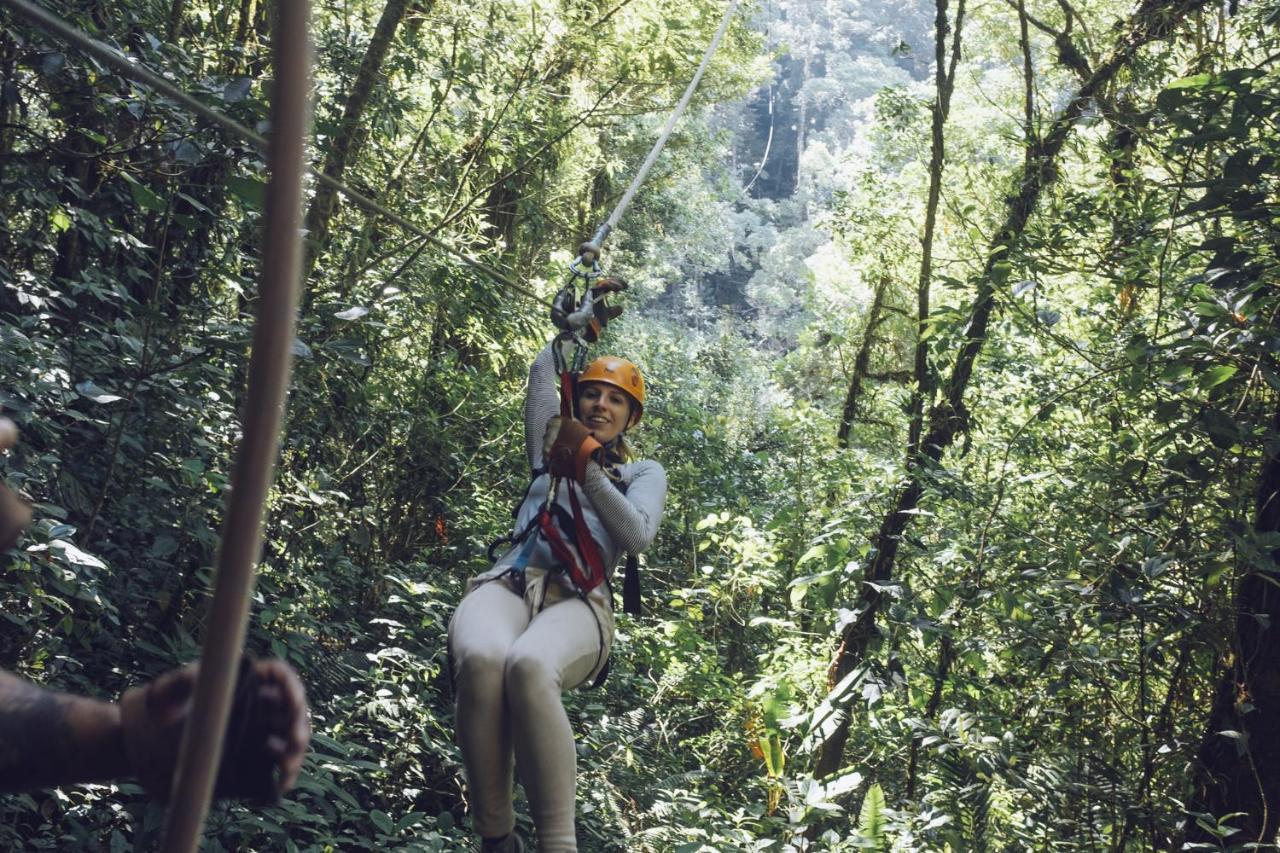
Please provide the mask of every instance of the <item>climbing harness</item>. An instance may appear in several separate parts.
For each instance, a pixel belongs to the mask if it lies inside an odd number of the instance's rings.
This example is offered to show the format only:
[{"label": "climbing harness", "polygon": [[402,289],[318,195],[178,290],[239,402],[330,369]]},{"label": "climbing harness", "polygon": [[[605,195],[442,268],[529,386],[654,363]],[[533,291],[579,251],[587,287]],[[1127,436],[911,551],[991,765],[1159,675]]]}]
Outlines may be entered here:
[{"label": "climbing harness", "polygon": [[[587,526],[573,480],[551,479],[547,498],[539,510],[519,534],[498,539],[489,546],[489,560],[498,560],[496,549],[505,543],[521,546],[513,561],[504,571],[488,580],[506,580],[522,599],[527,593],[527,572],[532,555],[539,537],[546,542],[556,560],[556,568],[544,568],[548,576],[561,575],[579,600],[588,608],[596,624],[598,635],[597,657],[592,669],[599,671],[591,686],[598,687],[604,682],[609,670],[606,649],[605,629],[588,596],[593,590],[602,585],[612,591],[599,547]],[[634,579],[635,591],[624,595],[624,612],[639,614],[638,575]],[[562,481],[568,490],[572,511],[568,512],[557,501],[557,491]],[[625,587],[629,592],[633,585],[632,559],[629,555]],[[532,607],[540,611],[545,604],[546,588],[544,581],[541,597]],[[615,485],[625,490],[625,485],[615,480]],[[535,481],[544,472],[534,472]],[[569,545],[571,540],[577,548],[577,552]],[[514,508],[517,513],[523,501]]]},{"label": "climbing harness", "polygon": [[[538,513],[518,535],[497,540],[489,547],[490,558],[495,559],[494,550],[504,542],[521,545],[521,549],[507,572],[515,586],[523,593],[524,574],[539,534],[547,544],[577,595],[583,599],[608,579],[600,549],[586,523],[576,483],[570,478],[551,477],[546,498]],[[562,333],[553,346],[557,372],[560,378],[560,395],[561,417],[574,417],[575,377],[583,368],[587,344],[571,333]],[[566,489],[572,512],[568,514],[558,502],[560,488]],[[561,344],[573,345],[572,354],[567,357]],[[576,554],[569,544],[571,539],[578,550]],[[534,471],[534,480],[544,472]]]}]

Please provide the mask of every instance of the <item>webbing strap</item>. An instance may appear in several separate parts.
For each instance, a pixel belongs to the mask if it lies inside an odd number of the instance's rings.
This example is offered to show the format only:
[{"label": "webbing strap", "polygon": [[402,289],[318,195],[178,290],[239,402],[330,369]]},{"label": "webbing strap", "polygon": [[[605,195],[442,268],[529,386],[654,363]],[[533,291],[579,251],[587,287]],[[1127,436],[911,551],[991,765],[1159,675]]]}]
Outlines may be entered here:
[{"label": "webbing strap", "polygon": [[[540,533],[547,542],[557,560],[565,567],[577,591],[584,595],[606,581],[604,562],[597,543],[591,534],[573,481],[566,481],[572,510],[573,532],[581,559],[565,542],[565,531],[568,522],[562,517],[570,515],[559,506],[549,503],[541,509],[519,535],[496,541],[490,547],[490,558],[495,559],[493,551],[502,541],[510,541],[522,546],[506,572],[523,588],[524,575],[536,544],[536,533]],[[624,591],[624,611],[636,615],[640,614],[640,593],[636,559],[634,555],[628,555]],[[559,512],[562,518],[558,521],[552,509]]]},{"label": "webbing strap", "polygon": [[537,538],[526,534],[524,543],[509,570],[513,572],[522,574],[528,566]]},{"label": "webbing strap", "polygon": [[623,604],[624,612],[638,617],[642,612],[638,557],[634,554],[628,554],[625,567],[623,595]]},{"label": "webbing strap", "polygon": [[560,533],[550,512],[544,509],[538,517],[539,527],[544,537],[558,561],[567,568],[572,583],[580,595],[584,596],[592,590],[595,585],[590,585],[588,576],[583,570],[577,557],[569,547]]},{"label": "webbing strap", "polygon": [[603,560],[598,547],[586,523],[574,482],[568,481],[568,490],[573,513],[576,539],[588,572],[585,583],[581,583],[584,592],[589,592],[605,580]]}]

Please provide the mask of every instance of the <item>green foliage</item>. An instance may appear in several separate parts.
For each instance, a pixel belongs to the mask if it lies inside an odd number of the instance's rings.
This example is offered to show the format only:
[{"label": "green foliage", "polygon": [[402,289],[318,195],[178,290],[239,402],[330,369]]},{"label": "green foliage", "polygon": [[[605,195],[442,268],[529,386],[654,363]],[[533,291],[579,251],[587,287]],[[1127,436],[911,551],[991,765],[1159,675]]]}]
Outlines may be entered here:
[{"label": "green foliage", "polygon": [[860,845],[869,849],[880,850],[885,847],[885,834],[884,817],[885,801],[883,792],[878,784],[873,784],[867,790],[859,813],[858,826]]},{"label": "green foliage", "polygon": [[[587,851],[1161,849],[1176,835],[1220,654],[1228,651],[1236,581],[1274,568],[1275,537],[1252,530],[1255,472],[1276,443],[1278,85],[1273,2],[1187,22],[1185,36],[1144,52],[1103,92],[1055,166],[1060,180],[997,266],[998,306],[967,399],[966,431],[937,465],[903,471],[929,138],[931,8],[865,1],[791,7],[730,33],[690,117],[610,245],[609,266],[633,279],[625,315],[601,345],[643,364],[652,394],[636,447],[665,465],[671,485],[663,531],[645,559],[645,617],[620,619],[613,672],[604,690],[565,697],[579,742],[579,835]],[[36,523],[0,570],[0,665],[50,685],[103,696],[196,655],[247,369],[265,169],[259,155],[14,19],[0,24],[0,404],[24,432],[0,474],[35,503]],[[525,367],[548,333],[541,311],[348,204],[337,207],[326,241],[314,241],[285,434],[250,628],[249,648],[293,660],[311,691],[316,736],[296,794],[273,810],[219,806],[209,820],[208,850],[456,850],[470,839],[443,638],[451,610],[526,486],[519,405]],[[620,193],[719,18],[716,5],[645,0],[609,10],[577,5],[417,3],[402,22],[358,125],[345,180],[550,294],[568,254]],[[967,335],[972,286],[1025,155],[1016,13],[1000,5],[969,11],[951,118],[924,371],[935,388]],[[55,8],[249,125],[265,120],[267,4],[188,4],[171,40],[166,7],[63,3]],[[0,848],[114,850],[155,846],[164,816],[124,783],[0,799]],[[318,150],[339,141],[347,97],[382,8],[360,3],[316,9]],[[868,578],[873,532],[909,472],[923,491],[889,580]],[[1078,83],[1051,37],[1032,26],[1036,127]],[[883,597],[866,659],[844,678],[829,670],[834,638],[857,618],[864,588]],[[856,351],[868,340],[867,387],[847,450],[834,443]],[[1120,5],[1081,5],[1072,38],[1093,63]],[[814,750],[842,719],[853,722],[844,767],[830,779],[812,778]],[[1229,847],[1236,817],[1201,813],[1192,818]],[[1067,27],[1061,3],[1027,4],[1041,25]],[[886,281],[885,316],[869,318],[871,292]],[[777,146],[763,156],[769,107]]]}]

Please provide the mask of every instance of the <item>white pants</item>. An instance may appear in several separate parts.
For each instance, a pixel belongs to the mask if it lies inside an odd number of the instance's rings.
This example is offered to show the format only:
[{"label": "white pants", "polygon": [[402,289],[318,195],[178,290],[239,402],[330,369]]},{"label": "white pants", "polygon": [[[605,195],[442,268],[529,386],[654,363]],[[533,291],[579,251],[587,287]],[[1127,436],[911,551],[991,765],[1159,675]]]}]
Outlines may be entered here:
[{"label": "white pants", "polygon": [[590,605],[559,586],[541,570],[531,567],[526,572],[529,582],[523,598],[502,578],[475,585],[464,597],[450,621],[449,639],[456,679],[456,735],[468,776],[474,827],[482,838],[500,837],[512,831],[515,822],[512,801],[513,757],[528,799],[542,853],[577,851],[574,827],[576,783],[576,752],[572,731],[559,694],[587,682],[605,663],[613,635],[612,612],[593,595]]}]

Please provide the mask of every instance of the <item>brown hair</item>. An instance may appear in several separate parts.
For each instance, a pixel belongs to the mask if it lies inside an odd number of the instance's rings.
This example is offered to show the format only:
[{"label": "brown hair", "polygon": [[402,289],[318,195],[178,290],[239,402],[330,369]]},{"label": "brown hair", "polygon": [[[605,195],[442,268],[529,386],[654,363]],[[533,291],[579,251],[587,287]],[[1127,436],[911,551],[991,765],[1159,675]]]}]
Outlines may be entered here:
[{"label": "brown hair", "polygon": [[612,457],[616,457],[618,462],[623,463],[632,461],[634,457],[634,453],[630,444],[626,441],[625,434],[619,434],[612,444],[613,446],[607,449],[607,458]]}]

